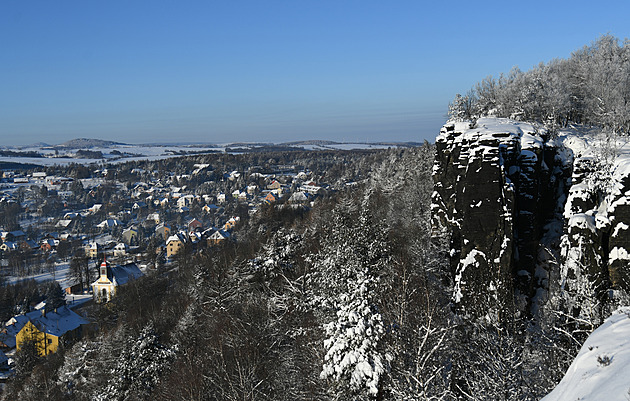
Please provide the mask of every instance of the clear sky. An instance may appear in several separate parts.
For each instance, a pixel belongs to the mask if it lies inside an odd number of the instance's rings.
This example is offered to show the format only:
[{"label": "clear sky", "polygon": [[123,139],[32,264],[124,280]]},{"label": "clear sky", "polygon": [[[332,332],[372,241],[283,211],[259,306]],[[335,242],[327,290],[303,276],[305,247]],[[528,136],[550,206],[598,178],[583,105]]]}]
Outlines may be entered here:
[{"label": "clear sky", "polygon": [[49,0],[1,0],[0,5],[0,145],[23,145],[41,141],[54,144],[78,137],[97,138],[133,143],[184,141],[188,142],[283,141],[314,139],[350,141],[432,141],[444,121],[448,103],[457,92],[464,93],[485,76],[507,73],[514,65],[526,70],[539,63],[567,56],[606,32],[623,39],[630,36],[630,1],[587,1],[471,2],[446,1],[292,0],[223,1]]}]

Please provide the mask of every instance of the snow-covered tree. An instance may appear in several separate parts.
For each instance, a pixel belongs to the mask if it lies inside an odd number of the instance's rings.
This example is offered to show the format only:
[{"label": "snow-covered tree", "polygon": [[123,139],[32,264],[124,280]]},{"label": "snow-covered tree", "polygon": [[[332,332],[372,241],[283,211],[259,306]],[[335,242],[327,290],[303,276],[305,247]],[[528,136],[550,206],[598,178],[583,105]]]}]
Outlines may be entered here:
[{"label": "snow-covered tree", "polygon": [[384,324],[376,302],[377,287],[383,270],[390,261],[389,249],[382,229],[372,224],[372,219],[368,206],[369,196],[362,203],[360,212],[349,200],[342,201],[334,212],[330,236],[317,257],[316,268],[319,273],[319,286],[323,291],[318,298],[328,310],[329,321],[324,325],[326,338],[324,342],[325,354],[321,378],[333,380],[332,392],[338,396],[342,394],[362,394],[369,397],[375,397],[379,394],[382,378],[386,371],[390,357],[384,352],[382,342],[385,332]]},{"label": "snow-covered tree", "polygon": [[112,377],[103,392],[97,395],[96,399],[103,400],[114,400],[145,399],[160,381],[162,373],[167,369],[175,354],[175,350],[161,343],[152,323],[144,327],[139,335],[125,344],[121,355],[116,366],[111,373]]}]

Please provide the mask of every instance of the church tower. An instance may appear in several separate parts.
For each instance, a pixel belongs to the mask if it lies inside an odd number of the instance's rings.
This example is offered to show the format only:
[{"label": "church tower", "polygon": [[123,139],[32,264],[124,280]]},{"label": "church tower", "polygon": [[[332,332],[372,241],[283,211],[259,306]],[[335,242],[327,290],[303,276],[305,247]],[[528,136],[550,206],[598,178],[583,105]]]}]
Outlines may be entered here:
[{"label": "church tower", "polygon": [[104,255],[104,259],[100,267],[100,281],[107,281],[108,279],[108,267],[109,267],[105,257]]}]

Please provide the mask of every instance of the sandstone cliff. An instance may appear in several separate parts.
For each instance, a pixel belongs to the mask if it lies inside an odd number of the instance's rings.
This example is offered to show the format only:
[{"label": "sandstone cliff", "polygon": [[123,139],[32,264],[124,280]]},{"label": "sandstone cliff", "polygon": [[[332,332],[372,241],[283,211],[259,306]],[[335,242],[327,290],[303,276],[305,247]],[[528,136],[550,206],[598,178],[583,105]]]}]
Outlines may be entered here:
[{"label": "sandstone cliff", "polygon": [[623,147],[609,137],[604,141],[597,134],[572,131],[551,136],[543,129],[531,124],[496,118],[482,118],[472,127],[467,123],[447,123],[436,140],[437,153],[434,169],[433,219],[435,230],[445,230],[450,236],[451,275],[453,287],[452,302],[461,315],[499,321],[517,316],[534,317],[552,300],[555,308],[560,308],[572,316],[598,323],[604,313],[618,303],[629,289],[628,262],[630,258],[630,179],[630,160],[623,155]]}]

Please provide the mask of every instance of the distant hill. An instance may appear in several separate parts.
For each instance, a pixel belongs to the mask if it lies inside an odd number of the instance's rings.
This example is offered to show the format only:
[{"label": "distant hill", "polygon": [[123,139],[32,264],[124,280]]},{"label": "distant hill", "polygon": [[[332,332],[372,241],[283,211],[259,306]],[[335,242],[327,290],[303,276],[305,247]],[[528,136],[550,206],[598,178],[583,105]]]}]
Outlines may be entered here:
[{"label": "distant hill", "polygon": [[23,148],[39,148],[50,147],[51,145],[45,142],[38,142],[27,146],[23,146]]},{"label": "distant hill", "polygon": [[281,144],[281,145],[292,146],[301,146],[299,145],[305,146],[314,145],[319,146],[323,146],[339,144],[339,142],[332,141],[328,140],[303,140],[305,141],[300,141],[286,142]]},{"label": "distant hill", "polygon": [[84,138],[79,138],[70,140],[58,145],[54,146],[58,148],[73,149],[88,149],[94,147],[105,147],[117,145],[125,145],[124,143],[102,140],[98,139]]}]

